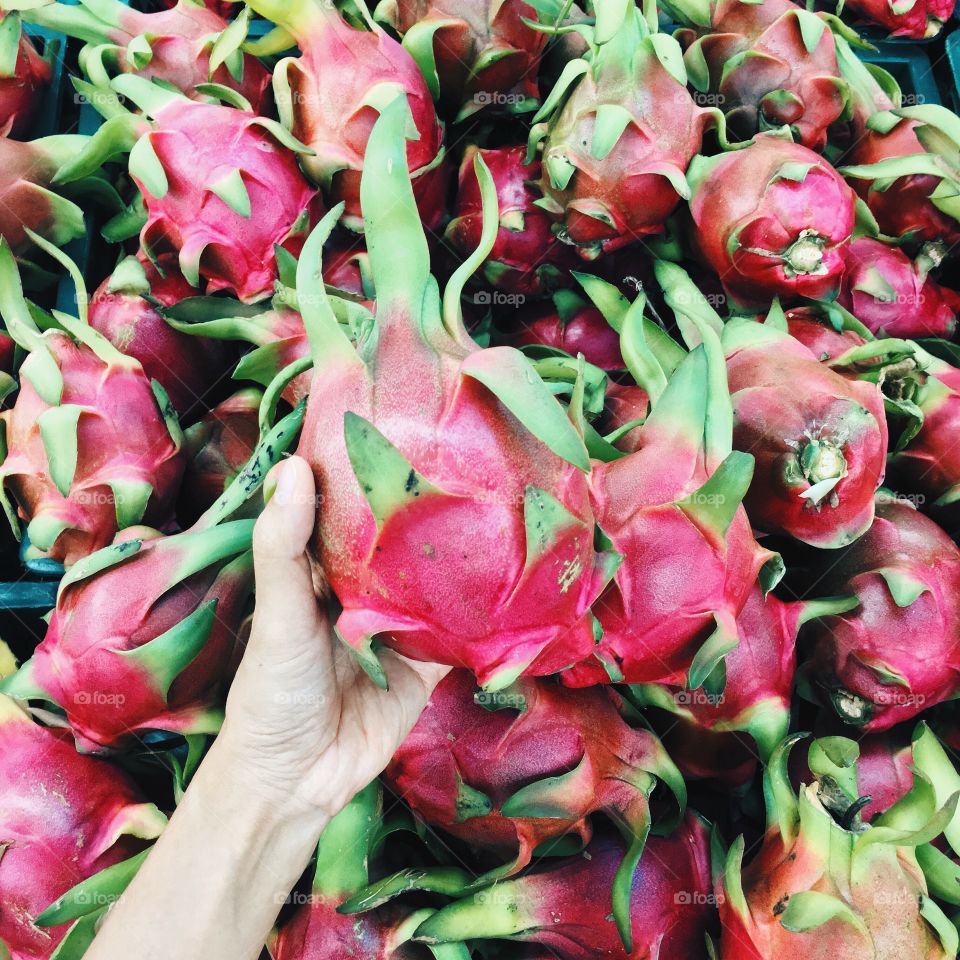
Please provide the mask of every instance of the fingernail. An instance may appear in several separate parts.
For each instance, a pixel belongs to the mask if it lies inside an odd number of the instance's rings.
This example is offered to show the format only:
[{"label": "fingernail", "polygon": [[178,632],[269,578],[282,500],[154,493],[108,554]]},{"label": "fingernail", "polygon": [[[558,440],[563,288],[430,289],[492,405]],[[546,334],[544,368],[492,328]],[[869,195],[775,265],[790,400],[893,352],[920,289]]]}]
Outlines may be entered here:
[{"label": "fingernail", "polygon": [[296,483],[295,470],[289,462],[284,462],[280,467],[279,471],[279,476],[273,497],[280,506],[285,506],[290,504],[293,499],[296,487]]}]

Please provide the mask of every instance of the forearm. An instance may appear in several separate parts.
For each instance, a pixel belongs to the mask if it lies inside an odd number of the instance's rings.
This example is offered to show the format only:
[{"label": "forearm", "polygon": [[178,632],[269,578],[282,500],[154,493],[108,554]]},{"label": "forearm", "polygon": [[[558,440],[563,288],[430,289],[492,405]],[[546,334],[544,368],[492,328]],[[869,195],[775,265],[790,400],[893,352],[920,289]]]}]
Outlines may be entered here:
[{"label": "forearm", "polygon": [[321,813],[292,815],[238,773],[228,743],[221,738],[213,745],[166,829],[123,897],[116,903],[87,955],[87,960],[168,960],[171,956],[184,960],[244,960],[257,957],[283,901],[307,865],[327,818]]}]

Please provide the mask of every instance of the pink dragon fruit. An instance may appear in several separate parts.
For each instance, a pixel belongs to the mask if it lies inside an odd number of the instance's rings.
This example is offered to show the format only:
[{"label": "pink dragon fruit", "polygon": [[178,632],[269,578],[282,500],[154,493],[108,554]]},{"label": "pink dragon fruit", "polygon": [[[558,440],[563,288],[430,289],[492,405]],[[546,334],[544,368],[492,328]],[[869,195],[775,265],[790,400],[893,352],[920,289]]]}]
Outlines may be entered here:
[{"label": "pink dragon fruit", "polygon": [[[298,908],[280,930],[271,953],[273,960],[298,960],[361,957],[365,960],[413,960],[424,955],[408,942],[417,927],[435,911],[426,908],[414,911],[392,905],[360,916],[343,915],[337,909],[349,896],[368,882],[368,864],[375,847],[376,831],[383,813],[379,787],[375,782],[357,794],[347,806],[329,822],[319,840],[309,900]],[[464,945],[450,945],[431,950],[436,960],[470,960],[469,952]]]},{"label": "pink dragon fruit", "polygon": [[[313,218],[320,214],[319,195],[307,182],[297,164],[297,152],[306,151],[279,124],[245,110],[191,100],[136,76],[124,75],[113,79],[112,86],[154,118],[152,123],[127,114],[114,117],[101,128],[87,151],[59,173],[66,182],[86,174],[105,157],[130,149],[130,174],[142,192],[147,218],[140,236],[143,252],[153,261],[176,255],[182,275],[193,288],[206,280],[206,292],[231,291],[246,303],[269,295],[277,276],[276,245],[297,255]],[[203,183],[198,182],[197,171],[202,171]]]},{"label": "pink dragon fruit", "polygon": [[574,356],[582,353],[587,361],[609,372],[623,370],[625,365],[620,351],[619,334],[606,320],[600,311],[569,291],[558,291],[550,302],[532,305],[528,308],[516,311],[510,318],[511,329],[500,339],[516,347],[538,344],[562,350]]},{"label": "pink dragon fruit", "polygon": [[607,812],[625,835],[629,849],[613,882],[613,913],[624,937],[629,937],[631,884],[650,828],[649,795],[660,780],[665,784],[682,815],[686,797],[684,781],[656,738],[645,729],[632,730],[619,716],[606,688],[567,692],[549,680],[526,679],[499,693],[478,693],[470,671],[454,670],[437,687],[427,709],[386,770],[384,782],[426,822],[466,842],[471,849],[486,851],[509,862],[485,877],[511,876],[529,864],[536,848],[573,831],[587,843],[592,833],[589,817],[595,812]]},{"label": "pink dragon fruit", "polygon": [[558,960],[630,960],[645,957],[683,958],[701,956],[711,912],[709,841],[706,827],[694,814],[690,814],[669,838],[651,837],[634,879],[630,901],[633,941],[625,948],[609,918],[609,906],[596,891],[608,889],[623,855],[623,845],[609,838],[595,840],[582,854],[568,858],[551,869],[504,881],[441,909],[419,926],[414,938],[427,944],[479,939],[507,939],[539,945]]},{"label": "pink dragon fruit", "polygon": [[62,582],[47,633],[30,660],[0,686],[5,693],[24,699],[37,697],[62,707],[80,749],[91,753],[124,747],[139,733],[156,729],[184,733],[216,733],[222,719],[222,696],[238,660],[237,634],[252,585],[252,520],[239,520],[167,537],[157,534],[139,539],[123,539],[76,564]]},{"label": "pink dragon fruit", "polygon": [[[260,438],[259,409],[263,394],[259,389],[249,388],[237,392],[214,408],[197,423],[185,431],[185,448],[187,459],[184,481],[177,507],[177,516],[181,526],[185,528],[195,523],[204,512],[212,506],[241,472],[255,451]],[[247,510],[257,512],[257,505],[252,500]]]},{"label": "pink dragon fruit", "polygon": [[88,142],[88,138],[77,135],[56,135],[23,143],[6,137],[0,137],[0,168],[4,171],[0,180],[0,233],[17,258],[22,261],[37,252],[26,230],[30,230],[59,247],[83,235],[85,231],[83,211],[77,204],[53,191],[53,185],[59,170],[73,158]]},{"label": "pink dragon fruit", "polygon": [[744,837],[734,842],[716,882],[722,929],[719,954],[726,960],[749,960],[800,955],[818,959],[855,960],[867,956],[879,958],[914,957],[929,960],[947,960],[956,953],[956,931],[930,896],[915,850],[941,832],[952,816],[957,800],[937,811],[930,791],[919,791],[910,801],[915,810],[905,824],[876,817],[869,827],[860,822],[859,812],[864,801],[844,791],[844,783],[832,775],[806,784],[796,796],[787,776],[786,752],[800,734],[785,743],[766,771],[767,830],[761,847],[741,875]]},{"label": "pink dragon fruit", "polygon": [[704,261],[719,275],[729,296],[741,304],[766,304],[775,296],[787,301],[802,297],[829,298],[838,290],[846,251],[853,230],[855,217],[855,195],[839,175],[824,159],[802,145],[766,134],[744,149],[712,157],[696,157],[687,175],[691,186],[690,213],[694,230],[694,242]]},{"label": "pink dragon fruit", "polygon": [[203,338],[189,337],[175,330],[164,321],[157,308],[172,305],[198,294],[171,264],[164,264],[164,275],[160,274],[153,263],[129,257],[122,261],[94,293],[89,306],[89,324],[122,352],[139,361],[148,377],[161,383],[179,416],[188,419],[204,406],[205,396],[216,389],[227,376],[235,357],[230,349],[222,343]]},{"label": "pink dragon fruit", "polygon": [[[838,331],[828,324],[814,308],[798,307],[785,312],[789,334],[805,346],[823,363],[841,356],[850,350],[863,344],[867,341],[855,331],[846,329]],[[759,321],[763,320],[763,316],[755,318]]]},{"label": "pink dragon fruit", "polygon": [[77,754],[66,731],[41,727],[11,699],[0,694],[0,849],[4,850],[0,863],[0,947],[10,960],[48,960],[68,931],[61,926],[48,926],[37,922],[49,905],[81,881],[135,854],[162,831],[167,818],[152,804],[143,802],[131,780],[106,761]]},{"label": "pink dragon fruit", "polygon": [[[594,520],[586,484],[589,461],[580,433],[523,355],[510,346],[481,350],[467,335],[460,312],[460,294],[466,279],[490,251],[486,244],[450,279],[442,308],[402,154],[410,111],[402,97],[384,109],[370,137],[361,187],[368,245],[377,298],[375,325],[354,345],[332,311],[315,268],[325,233],[318,227],[301,256],[297,279],[298,298],[313,351],[315,374],[299,451],[312,465],[323,500],[313,546],[343,607],[336,631],[379,682],[386,682],[374,648],[375,639],[412,658],[469,667],[490,690],[505,687],[520,675],[547,675],[584,658],[594,645],[590,606],[609,577],[614,558],[593,550]],[[495,190],[479,158],[478,169],[494,215]],[[383,376],[382,370],[404,370],[403,377]],[[487,559],[494,554],[501,558],[492,569]]]},{"label": "pink dragon fruit", "polygon": [[811,655],[802,672],[813,690],[827,696],[840,717],[869,731],[884,730],[954,696],[960,689],[954,642],[960,623],[957,589],[960,578],[960,552],[946,533],[907,502],[880,495],[872,528],[823,570],[817,587],[858,597],[858,609],[829,617],[811,631]]},{"label": "pink dragon fruit", "polygon": [[730,129],[744,140],[759,131],[789,126],[796,142],[817,151],[826,145],[828,128],[841,116],[847,104],[846,90],[840,75],[833,30],[842,29],[835,18],[812,12],[788,0],[765,0],[761,3],[748,3],[741,0],[665,0],[664,9],[688,27],[676,35],[684,50],[684,60],[690,81],[705,100],[715,100],[724,110]]},{"label": "pink dragon fruit", "polygon": [[698,107],[686,89],[686,76],[678,43],[666,35],[652,33],[633,4],[624,6],[623,20],[609,33],[610,24],[598,23],[588,59],[572,61],[534,119],[530,152],[543,141],[542,207],[562,221],[562,236],[576,245],[582,255],[590,259],[663,230],[664,221],[689,193],[684,175],[691,160],[700,149],[704,132],[720,112]]},{"label": "pink dragon fruit", "polygon": [[22,137],[28,130],[36,115],[40,99],[51,82],[52,70],[49,60],[41,56],[30,39],[21,29],[19,14],[0,11],[0,136]]},{"label": "pink dragon fruit", "polygon": [[627,430],[613,441],[616,447],[626,453],[633,452],[639,448],[642,438],[639,428],[649,412],[650,407],[649,396],[646,390],[636,384],[621,384],[612,381],[606,387],[604,409],[600,424],[607,434]]},{"label": "pink dragon fruit", "polygon": [[[141,523],[167,523],[184,469],[181,428],[161,386],[149,379],[138,361],[123,354],[85,322],[86,297],[77,268],[49,243],[32,233],[33,242],[60,258],[74,273],[81,320],[57,314],[60,327],[39,333],[23,297],[15,264],[6,242],[0,243],[0,270],[6,295],[0,306],[9,332],[29,354],[21,367],[21,388],[13,407],[0,415],[6,431],[6,458],[0,466],[0,497],[14,530],[18,533],[17,513],[25,521],[33,549],[68,566],[110,542],[118,530]],[[16,501],[17,514],[11,505],[9,495]]]},{"label": "pink dragon fruit", "polygon": [[908,0],[901,2],[894,0],[851,0],[847,6],[856,18],[869,25],[878,25],[888,30],[891,37],[919,39],[927,39],[937,36],[954,11],[954,4],[949,0]]},{"label": "pink dragon fruit", "polygon": [[489,259],[483,264],[483,278],[489,284],[508,293],[534,297],[566,283],[566,271],[579,260],[570,248],[553,234],[551,216],[536,203],[540,195],[533,185],[541,176],[540,162],[525,163],[523,146],[484,150],[471,146],[466,150],[460,170],[458,191],[452,220],[446,229],[446,239],[463,258],[469,256],[480,243],[482,224],[482,201],[479,184],[474,171],[474,161],[478,152],[490,170],[497,192],[500,213],[498,234]]},{"label": "pink dragon fruit", "polygon": [[274,92],[283,122],[313,152],[301,159],[305,170],[322,187],[330,203],[345,202],[343,222],[356,231],[363,228],[360,209],[360,184],[366,145],[377,115],[400,91],[405,92],[411,113],[411,124],[419,136],[407,141],[406,163],[425,225],[435,229],[444,215],[447,170],[444,164],[443,127],[438,121],[428,85],[411,55],[371,20],[367,31],[352,28],[343,21],[334,6],[324,0],[254,0],[247,6],[276,23],[295,39],[302,55],[280,61],[274,73]]},{"label": "pink dragon fruit", "polygon": [[230,36],[217,40],[229,25],[217,12],[191,0],[180,0],[168,9],[151,13],[143,12],[118,0],[81,0],[77,3],[49,2],[41,4],[25,3],[22,15],[24,19],[86,42],[88,46],[81,52],[80,61],[86,75],[95,83],[107,83],[111,68],[161,82],[193,98],[204,97],[203,84],[215,83],[238,92],[255,114],[267,113],[271,105],[269,92],[270,74],[257,58],[243,52],[238,42],[230,44]]},{"label": "pink dragon fruit", "polygon": [[403,44],[417,62],[435,98],[458,111],[457,119],[462,120],[487,106],[502,106],[511,113],[525,112],[533,108],[539,100],[537,80],[539,61],[549,37],[526,22],[538,20],[536,6],[520,0],[507,0],[494,4],[481,0],[380,0],[374,16],[397,31],[403,38]]},{"label": "pink dragon fruit", "polygon": [[853,146],[846,152],[840,172],[849,179],[870,208],[882,233],[917,243],[926,242],[936,244],[942,252],[953,248],[960,240],[960,208],[956,194],[960,187],[960,163],[957,159],[960,136],[956,115],[946,108],[932,104],[893,110],[894,102],[864,80],[865,91],[861,96],[860,117]]},{"label": "pink dragon fruit", "polygon": [[743,320],[728,324],[723,336],[729,386],[734,401],[734,447],[751,451],[756,458],[754,481],[744,501],[753,525],[767,533],[784,533],[817,547],[834,548],[847,545],[869,529],[874,513],[874,493],[883,481],[888,439],[883,396],[877,384],[848,379],[821,363],[814,353],[774,324]]},{"label": "pink dragon fruit", "polygon": [[960,295],[939,285],[928,273],[928,264],[911,260],[902,250],[868,237],[860,237],[849,246],[838,302],[876,335],[882,337],[952,337],[957,325],[957,312],[960,308]]},{"label": "pink dragon fruit", "polygon": [[[593,608],[604,632],[590,659],[563,673],[563,682],[573,687],[612,682],[669,684],[697,689],[716,671],[715,679],[722,675],[722,659],[737,643],[736,620],[760,575],[767,589],[777,580],[779,557],[758,545],[741,504],[754,468],[751,455],[731,451],[731,413],[719,341],[713,329],[704,329],[705,340],[681,362],[653,402],[653,410],[637,433],[636,452],[612,461],[595,465],[591,477],[591,496],[598,525],[623,560],[611,584]],[[680,569],[698,569],[696,578],[679,576]]]}]

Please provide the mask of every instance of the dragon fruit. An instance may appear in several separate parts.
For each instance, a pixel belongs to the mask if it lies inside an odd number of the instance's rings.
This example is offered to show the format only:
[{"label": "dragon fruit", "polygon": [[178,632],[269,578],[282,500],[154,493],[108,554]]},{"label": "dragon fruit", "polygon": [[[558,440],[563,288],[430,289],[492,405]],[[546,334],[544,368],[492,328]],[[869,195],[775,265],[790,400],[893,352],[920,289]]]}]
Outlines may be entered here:
[{"label": "dragon fruit", "polygon": [[193,98],[204,97],[203,84],[215,83],[240,93],[254,113],[267,113],[271,105],[269,93],[270,73],[256,58],[243,52],[237,43],[229,44],[230,36],[217,40],[229,25],[220,14],[192,0],[181,0],[168,9],[151,13],[143,12],[118,0],[81,0],[77,3],[65,3],[54,0],[38,4],[31,0],[6,0],[12,8],[22,6],[22,18],[84,41],[89,45],[81,52],[80,61],[86,75],[95,83],[106,84],[112,69],[159,81]]},{"label": "dragon fruit", "polygon": [[717,881],[722,930],[719,954],[726,960],[744,960],[800,954],[810,957],[849,960],[869,956],[878,958],[915,957],[927,960],[946,960],[956,954],[957,933],[931,898],[914,850],[940,833],[953,814],[957,800],[937,811],[930,791],[919,791],[911,798],[912,814],[905,823],[878,817],[867,827],[859,819],[862,800],[848,794],[836,776],[823,776],[794,792],[787,775],[786,754],[800,734],[785,742],[766,772],[767,830],[759,851],[740,875],[745,842],[741,836],[732,846]]},{"label": "dragon fruit", "polygon": [[687,26],[675,35],[684,49],[684,60],[690,82],[705,101],[721,105],[731,131],[744,140],[760,131],[789,126],[796,142],[818,151],[826,146],[828,129],[844,112],[847,100],[845,85],[840,76],[833,30],[843,28],[835,18],[811,12],[789,0],[765,0],[761,3],[749,3],[744,0],[667,0],[663,8]]},{"label": "dragon fruit", "polygon": [[894,0],[850,0],[846,8],[866,24],[883,26],[894,37],[918,39],[927,39],[937,36],[953,13],[954,6],[951,0],[908,0],[901,2]]},{"label": "dragon fruit", "polygon": [[[713,329],[703,330],[704,341],[681,362],[653,402],[652,412],[636,432],[636,453],[594,466],[591,476],[591,496],[598,525],[623,560],[611,584],[593,608],[604,632],[590,659],[561,674],[564,683],[573,687],[612,682],[669,684],[697,689],[713,674],[718,679],[722,673],[722,659],[737,643],[736,620],[760,575],[767,589],[777,580],[779,557],[757,544],[741,504],[753,471],[753,458],[745,453],[731,452],[732,419],[719,341]],[[697,569],[696,578],[679,576],[684,569]]]},{"label": "dragon fruit", "polygon": [[849,179],[870,208],[882,233],[920,243],[933,243],[945,252],[960,242],[960,203],[956,197],[960,187],[960,163],[957,159],[960,142],[960,121],[950,110],[934,104],[887,110],[882,98],[875,95],[863,110],[880,101],[845,156],[840,172]]},{"label": "dragon fruit", "polygon": [[474,171],[474,159],[478,153],[489,168],[497,190],[500,214],[499,229],[490,257],[484,264],[482,274],[487,283],[507,293],[528,296],[538,296],[566,283],[566,270],[579,260],[570,248],[555,236],[552,230],[553,219],[536,203],[540,195],[532,184],[541,178],[541,164],[536,161],[525,163],[523,146],[484,150],[469,146],[460,169],[458,191],[452,219],[446,230],[446,239],[464,259],[479,245],[482,227],[482,204],[479,184]]},{"label": "dragon fruit", "polygon": [[[260,438],[259,409],[263,394],[256,388],[247,388],[236,393],[218,405],[195,424],[185,431],[185,448],[187,461],[183,484],[177,507],[177,516],[183,528],[194,524],[204,512],[212,506],[241,472],[255,451]],[[257,506],[252,500],[247,510],[256,512]]]},{"label": "dragon fruit", "polygon": [[568,858],[552,868],[505,881],[446,907],[429,917],[416,931],[415,939],[429,944],[474,939],[507,939],[539,945],[558,960],[594,960],[598,957],[620,960],[645,957],[683,958],[701,956],[711,911],[709,844],[707,828],[692,812],[669,838],[651,837],[634,879],[630,901],[633,943],[625,948],[609,918],[609,905],[595,892],[608,889],[623,855],[623,844],[608,838],[594,840],[581,855]]},{"label": "dragon fruit", "polygon": [[652,33],[638,10],[631,4],[623,6],[622,21],[611,28],[604,17],[594,30],[591,49],[586,59],[571,61],[535,118],[530,138],[530,160],[537,145],[543,143],[542,207],[561,221],[561,237],[574,243],[583,257],[592,258],[663,230],[664,221],[689,193],[684,175],[691,160],[699,151],[705,130],[719,112],[698,107],[686,89],[686,76],[678,43],[666,35]]},{"label": "dragon fruit", "polygon": [[[237,8],[240,4],[239,0],[203,0],[202,5],[214,11],[223,18],[229,20],[237,13]],[[176,7],[182,0],[158,0],[157,6],[166,9],[170,9]]]},{"label": "dragon fruit", "polygon": [[787,734],[790,721],[790,704],[796,665],[795,645],[798,632],[803,624],[832,612],[842,612],[856,605],[856,600],[851,597],[803,603],[786,603],[771,594],[765,596],[759,585],[755,585],[736,619],[738,645],[725,657],[726,683],[722,693],[652,685],[631,687],[633,702],[659,707],[693,722],[698,728],[723,733],[746,731],[752,735],[763,759],[767,759]]},{"label": "dragon fruit", "polygon": [[12,960],[47,960],[68,931],[61,926],[45,926],[36,922],[49,905],[77,883],[135,854],[147,841],[160,835],[166,818],[153,804],[143,802],[133,784],[122,772],[103,760],[78,755],[66,731],[41,727],[10,698],[0,695],[0,849],[4,850],[0,863],[0,950]]},{"label": "dragon fruit", "polygon": [[784,533],[815,546],[831,549],[847,545],[869,529],[874,513],[874,494],[884,477],[888,438],[883,396],[877,384],[847,379],[819,361],[818,356],[786,332],[787,323],[774,324],[770,318],[763,325],[752,320],[733,321],[724,328],[723,343],[734,410],[734,447],[753,452],[757,464],[753,482],[744,502],[753,525],[767,533]]},{"label": "dragon fruit", "polygon": [[639,429],[648,414],[650,405],[648,392],[636,384],[621,384],[612,381],[606,386],[604,408],[601,420],[602,429],[608,434],[619,434],[614,441],[614,445],[623,452],[633,452],[639,448],[642,438]]},{"label": "dragon fruit", "polygon": [[493,4],[480,0],[381,0],[375,11],[374,17],[397,31],[403,39],[403,45],[417,62],[435,98],[458,111],[457,119],[462,120],[487,106],[501,106],[513,113],[530,111],[539,100],[537,80],[540,59],[548,36],[526,22],[537,20],[537,7],[522,0],[506,0]]},{"label": "dragon fruit", "polygon": [[[324,505],[319,514],[313,547],[343,608],[335,627],[377,682],[387,682],[374,650],[375,639],[412,658],[469,667],[490,690],[507,686],[520,675],[547,675],[584,658],[594,645],[591,607],[617,559],[595,551],[586,472],[590,465],[580,433],[523,355],[510,346],[481,350],[465,332],[459,296],[467,277],[489,253],[489,242],[459,268],[447,287],[442,304],[429,268],[429,254],[401,153],[410,113],[402,97],[384,109],[370,137],[361,189],[366,214],[366,234],[377,300],[375,325],[354,345],[335,316],[315,270],[325,233],[318,226],[299,261],[297,293],[313,354],[315,372],[299,452],[312,464]],[[496,191],[479,158],[477,168],[494,217]],[[384,370],[404,370],[403,377],[382,376]],[[328,230],[338,211],[332,211],[323,225]]]},{"label": "dragon fruit", "polygon": [[434,229],[443,217],[447,172],[444,162],[443,128],[437,118],[429,88],[412,56],[371,20],[367,30],[353,29],[342,20],[334,5],[323,0],[252,0],[248,7],[279,25],[297,43],[302,55],[280,61],[274,73],[274,93],[283,123],[313,152],[301,159],[305,171],[322,187],[331,205],[344,201],[343,223],[353,229],[362,230],[360,181],[366,147],[377,113],[404,91],[411,111],[411,128],[419,135],[407,141],[406,163],[425,225]]},{"label": "dragon fruit", "polygon": [[326,285],[366,301],[372,301],[375,297],[370,270],[369,257],[360,237],[340,230],[331,237],[324,249],[323,278]]},{"label": "dragon fruit", "polygon": [[129,257],[122,261],[94,293],[89,306],[89,324],[123,353],[139,361],[148,377],[161,383],[179,416],[188,419],[203,407],[206,395],[215,390],[226,376],[235,358],[225,344],[203,338],[189,337],[176,331],[164,321],[157,308],[171,305],[198,294],[171,265],[165,265],[165,274],[161,275],[153,263]]},{"label": "dragon fruit", "polygon": [[0,467],[0,497],[15,533],[20,529],[9,496],[14,497],[19,515],[25,522],[33,549],[68,566],[111,542],[117,530],[142,523],[167,523],[185,466],[179,424],[161,385],[149,379],[138,361],[121,353],[86,323],[86,298],[77,268],[46,241],[32,234],[33,241],[61,259],[75,275],[81,320],[56,313],[60,326],[40,334],[31,317],[9,247],[0,242],[0,268],[5,296],[0,306],[9,332],[29,354],[21,366],[21,388],[13,408],[1,414],[6,436],[6,457]]},{"label": "dragon fruit", "polygon": [[573,831],[586,843],[592,834],[589,817],[599,810],[608,813],[625,835],[629,849],[613,882],[613,913],[624,937],[629,937],[631,885],[650,827],[649,795],[660,780],[668,787],[682,815],[686,797],[684,781],[656,738],[646,730],[633,730],[620,718],[606,688],[567,692],[550,680],[525,679],[498,693],[478,692],[469,670],[454,670],[437,687],[426,710],[385,771],[385,782],[423,820],[465,842],[471,849],[487,851],[509,862],[485,877],[511,876],[529,863],[536,848]]},{"label": "dragon fruit", "polygon": [[0,687],[15,697],[44,699],[63,708],[79,748],[90,753],[121,748],[138,734],[156,729],[184,733],[216,733],[222,719],[222,697],[238,659],[237,634],[252,585],[252,520],[239,520],[167,537],[145,533],[138,539],[123,539],[76,564],[62,582],[47,632],[31,659]]},{"label": "dragon fruit", "polygon": [[608,323],[600,311],[569,291],[558,291],[549,302],[538,304],[516,311],[510,318],[511,329],[501,337],[502,341],[518,347],[538,344],[558,349],[575,356],[582,353],[587,361],[609,372],[624,369],[624,362],[620,352],[619,335]]},{"label": "dragon fruit", "polygon": [[902,250],[868,237],[861,237],[852,242],[846,254],[846,266],[837,302],[852,313],[876,335],[882,337],[952,337],[957,325],[957,312],[960,308],[960,295],[939,285],[927,272],[927,264],[913,261]]},{"label": "dragon fruit", "polygon": [[870,731],[884,730],[954,696],[960,688],[954,643],[960,624],[957,587],[960,582],[960,552],[945,532],[906,501],[879,495],[873,527],[823,570],[817,588],[857,596],[859,608],[827,618],[810,632],[811,655],[802,672],[814,692],[825,694],[841,719]]},{"label": "dragon fruit", "polygon": [[786,302],[801,297],[830,298],[840,285],[846,248],[852,235],[855,218],[855,195],[836,171],[823,158],[801,145],[772,135],[762,135],[744,149],[712,157],[697,156],[687,173],[691,188],[690,213],[694,230],[693,240],[702,258],[720,277],[729,296],[741,304],[765,304],[777,296]]},{"label": "dragon fruit", "polygon": [[[418,925],[435,912],[428,908],[412,911],[399,907],[391,906],[358,916],[343,915],[336,910],[350,894],[367,884],[369,860],[376,847],[376,836],[383,812],[379,786],[374,782],[355,796],[348,805],[329,822],[320,837],[309,899],[297,909],[280,930],[271,953],[273,960],[297,960],[356,957],[365,960],[410,960],[423,955],[408,944]],[[469,953],[463,945],[452,945],[431,951],[437,960],[470,960]]]},{"label": "dragon fruit", "polygon": [[0,185],[0,234],[21,262],[37,252],[27,232],[28,228],[59,248],[85,233],[84,213],[76,203],[54,192],[53,185],[58,172],[88,143],[88,137],[64,134],[23,142],[0,136],[0,168],[4,171]]},{"label": "dragon fruit", "polygon": [[[87,151],[59,173],[64,182],[82,176],[108,156],[130,150],[130,173],[141,191],[148,216],[139,237],[145,255],[155,261],[174,255],[189,286],[199,287],[203,277],[207,293],[230,290],[246,303],[269,295],[277,276],[275,245],[297,254],[313,217],[320,214],[319,195],[308,183],[297,165],[297,153],[305,151],[278,123],[232,107],[193,101],[137,76],[123,75],[110,82],[114,89],[135,102],[154,119],[152,123],[129,114],[117,115],[101,127]],[[197,171],[201,171],[204,183],[198,183]]]},{"label": "dragon fruit", "polygon": [[0,136],[21,137],[26,133],[35,116],[41,96],[48,87],[52,78],[52,69],[49,61],[39,53],[29,37],[22,31],[19,15],[8,12],[0,12]]},{"label": "dragon fruit", "polygon": [[[788,333],[806,347],[822,362],[827,362],[844,355],[848,351],[863,344],[867,341],[855,331],[847,329],[837,330],[825,320],[814,308],[800,307],[785,311]],[[756,319],[762,321],[764,316]]]}]

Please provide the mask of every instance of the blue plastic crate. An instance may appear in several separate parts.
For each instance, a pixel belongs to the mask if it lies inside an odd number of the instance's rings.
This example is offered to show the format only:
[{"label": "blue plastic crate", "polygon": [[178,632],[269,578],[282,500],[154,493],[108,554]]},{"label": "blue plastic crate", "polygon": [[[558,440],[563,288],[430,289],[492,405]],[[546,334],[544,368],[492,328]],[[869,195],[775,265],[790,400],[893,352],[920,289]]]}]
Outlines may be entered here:
[{"label": "blue plastic crate", "polygon": [[47,581],[26,579],[16,582],[0,583],[0,610],[26,610],[45,611],[51,609],[55,604],[58,585],[58,581]]},{"label": "blue plastic crate", "polygon": [[904,94],[904,105],[940,104],[941,100],[930,59],[925,50],[913,44],[890,41],[876,44],[877,51],[869,51],[857,50],[858,55],[865,61],[876,64],[889,72],[897,82]]},{"label": "blue plastic crate", "polygon": [[58,132],[63,103],[63,87],[65,76],[63,57],[66,47],[66,38],[41,27],[30,24],[23,24],[23,32],[31,40],[42,55],[48,56],[53,48],[53,56],[49,58],[51,62],[52,72],[51,81],[40,103],[27,134],[23,139],[38,139]]},{"label": "blue plastic crate", "polygon": [[945,40],[945,50],[949,72],[948,78],[950,83],[949,96],[950,101],[949,105],[956,111],[960,111],[960,30],[952,32]]}]

